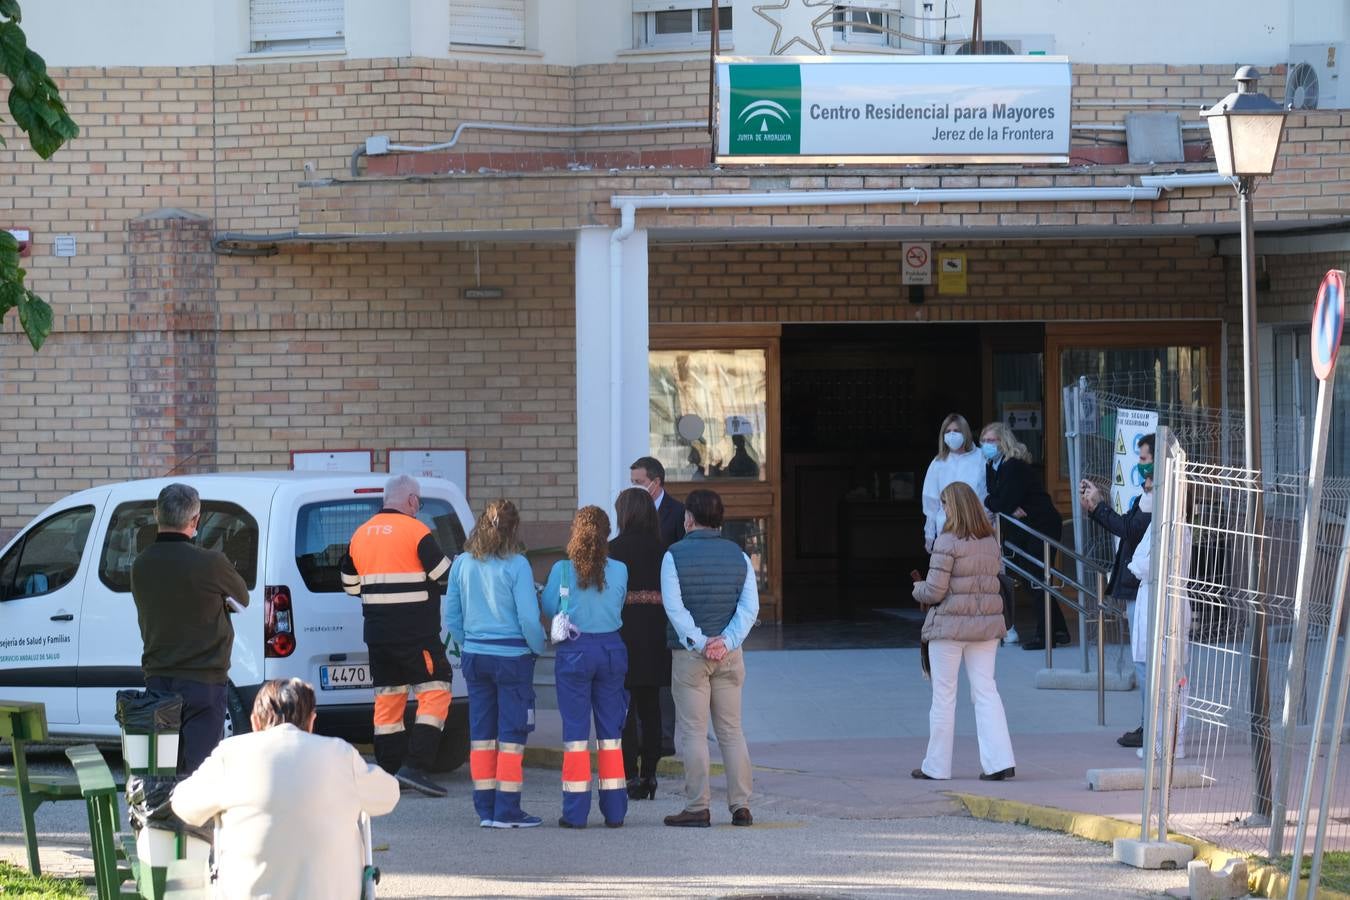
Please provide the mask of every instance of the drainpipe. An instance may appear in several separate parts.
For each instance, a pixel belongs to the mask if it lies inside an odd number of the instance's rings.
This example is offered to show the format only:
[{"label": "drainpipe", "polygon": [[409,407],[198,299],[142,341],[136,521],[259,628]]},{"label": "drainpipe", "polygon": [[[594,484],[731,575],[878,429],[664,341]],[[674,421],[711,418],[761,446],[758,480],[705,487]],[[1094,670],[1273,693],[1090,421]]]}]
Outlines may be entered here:
[{"label": "drainpipe", "polygon": [[1121,201],[1131,202],[1156,200],[1160,197],[1163,186],[1126,185],[1110,187],[1012,188],[837,190],[766,192],[736,194],[644,195],[616,195],[611,198],[611,207],[621,210],[628,206],[639,209],[738,208],[885,204],[894,205],[929,203]]},{"label": "drainpipe", "polygon": [[[623,348],[621,327],[623,275],[622,243],[635,232],[636,204],[617,205],[620,211],[620,226],[610,236],[610,289],[609,293],[610,335],[611,478],[616,478],[622,464],[623,433],[621,412],[622,392],[622,352]],[[611,495],[618,496],[615,488],[623,485],[611,482]]]}]

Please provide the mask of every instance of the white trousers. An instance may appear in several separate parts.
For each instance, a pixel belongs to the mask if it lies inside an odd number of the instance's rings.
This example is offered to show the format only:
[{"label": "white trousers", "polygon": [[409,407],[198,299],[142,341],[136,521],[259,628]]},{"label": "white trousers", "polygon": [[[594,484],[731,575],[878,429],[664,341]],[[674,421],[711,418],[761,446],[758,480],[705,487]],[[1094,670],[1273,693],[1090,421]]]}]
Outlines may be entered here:
[{"label": "white trousers", "polygon": [[976,642],[933,641],[928,646],[933,694],[929,717],[930,739],[921,771],[935,779],[950,779],[959,669],[964,658],[975,713],[981,768],[987,775],[1015,766],[1004,708],[994,678],[998,640]]}]

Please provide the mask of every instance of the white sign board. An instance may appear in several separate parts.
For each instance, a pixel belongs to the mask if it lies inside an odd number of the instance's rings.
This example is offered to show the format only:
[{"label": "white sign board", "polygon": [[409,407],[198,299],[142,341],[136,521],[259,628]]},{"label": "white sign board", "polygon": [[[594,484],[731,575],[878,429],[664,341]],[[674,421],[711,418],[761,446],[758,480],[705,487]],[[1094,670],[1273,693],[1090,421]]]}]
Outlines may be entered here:
[{"label": "white sign board", "polygon": [[725,423],[725,432],[727,436],[751,436],[753,433],[753,421],[749,416],[734,415],[726,417]]},{"label": "white sign board", "polygon": [[369,473],[373,467],[373,450],[341,450],[337,451],[317,450],[301,450],[291,452],[291,468],[296,471],[340,472]]},{"label": "white sign board", "polygon": [[1015,431],[1042,431],[1044,426],[1043,413],[1041,404],[1029,402],[1009,402],[1003,404],[1004,420],[1009,427]]},{"label": "white sign board", "polygon": [[407,474],[417,478],[430,477],[448,480],[459,486],[467,497],[468,491],[468,452],[464,449],[448,449],[423,448],[419,449],[389,449],[388,454],[390,474]]},{"label": "white sign board", "polygon": [[1041,56],[914,56],[853,59],[839,57],[758,59],[724,57],[718,60],[719,118],[716,162],[759,164],[768,162],[814,164],[846,162],[929,163],[1068,162],[1072,76],[1068,58]]},{"label": "white sign board", "polygon": [[902,243],[902,285],[927,285],[932,283],[932,255],[930,243]]},{"label": "white sign board", "polygon": [[1139,441],[1143,436],[1156,433],[1158,414],[1154,411],[1119,409],[1116,416],[1116,429],[1111,477],[1111,506],[1118,514],[1124,514],[1133,499],[1143,492],[1144,475],[1139,471]]}]

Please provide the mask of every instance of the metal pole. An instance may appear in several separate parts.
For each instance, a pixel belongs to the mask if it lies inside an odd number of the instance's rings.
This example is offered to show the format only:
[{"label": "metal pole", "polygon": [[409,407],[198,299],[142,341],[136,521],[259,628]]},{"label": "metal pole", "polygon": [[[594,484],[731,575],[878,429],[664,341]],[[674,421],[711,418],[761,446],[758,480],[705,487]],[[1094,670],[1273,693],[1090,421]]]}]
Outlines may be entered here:
[{"label": "metal pole", "polygon": [[1105,651],[1104,647],[1105,629],[1105,575],[1099,570],[1096,575],[1097,622],[1096,620],[1097,646],[1098,681],[1098,726],[1105,726]]},{"label": "metal pole", "polygon": [[[1294,600],[1294,626],[1285,686],[1285,700],[1282,716],[1283,739],[1275,772],[1269,851],[1272,858],[1278,858],[1282,852],[1288,789],[1294,749],[1293,744],[1303,698],[1303,681],[1306,676],[1305,668],[1306,646],[1309,627],[1308,596],[1312,588],[1320,527],[1324,475],[1335,381],[1319,381],[1312,452],[1307,479],[1307,492],[1301,530],[1297,579]],[[1314,725],[1313,747],[1316,748],[1319,719]],[[1305,777],[1305,790],[1312,790],[1307,780],[1312,774],[1311,767]],[[1302,820],[1300,820],[1298,841],[1302,839]]]},{"label": "metal pole", "polygon": [[[1342,739],[1347,703],[1347,693],[1350,688],[1350,652],[1342,651],[1339,661],[1339,678],[1336,693],[1336,709],[1333,717],[1331,734],[1328,749],[1328,759],[1319,808],[1319,818],[1312,856],[1312,866],[1310,874],[1307,897],[1315,897],[1319,886],[1321,865],[1325,840],[1325,833],[1328,817],[1326,811],[1332,809],[1332,795],[1334,788],[1340,747]],[[1343,582],[1338,590],[1344,592]],[[1336,644],[1333,638],[1332,647]]]},{"label": "metal pole", "polygon": [[1261,819],[1269,821],[1271,810],[1269,659],[1269,625],[1265,609],[1264,570],[1260,560],[1258,535],[1264,533],[1264,522],[1261,447],[1259,369],[1259,348],[1256,335],[1257,321],[1255,277],[1254,231],[1250,197],[1255,188],[1254,177],[1242,176],[1238,184],[1241,225],[1243,315],[1244,463],[1255,479],[1253,495],[1248,510],[1247,533],[1253,536],[1253,553],[1248,560],[1248,584],[1253,596],[1248,625],[1252,636],[1252,652],[1250,664],[1250,690],[1253,787],[1252,814],[1249,824],[1258,825]]},{"label": "metal pole", "polygon": [[1046,658],[1046,669],[1053,669],[1052,652],[1054,643],[1051,619],[1051,607],[1052,599],[1050,587],[1051,567],[1051,547],[1049,543],[1042,542],[1043,552],[1043,570],[1044,628],[1043,632]]},{"label": "metal pole", "polygon": [[[1083,475],[1083,465],[1086,437],[1080,400],[1085,381],[1081,375],[1078,385],[1065,386],[1063,393],[1063,413],[1066,425],[1065,437],[1068,452],[1071,511],[1075,542],[1079,554],[1083,554],[1086,547],[1086,524],[1081,506],[1077,501],[1079,482]],[[1088,671],[1087,643],[1087,625],[1084,617],[1080,615],[1078,624],[1080,643],[1083,655],[1083,671]],[[1086,561],[1080,556],[1076,562],[1076,577],[1079,584],[1086,584]]]},{"label": "metal pole", "polygon": [[[716,67],[716,57],[719,50],[719,0],[712,0],[711,7],[711,19],[709,69],[709,87],[708,132],[710,136],[715,135],[716,93],[717,88]],[[714,156],[717,149],[714,145]]]},{"label": "metal pole", "polygon": [[[1347,583],[1350,573],[1350,522],[1342,526],[1343,534],[1329,621],[1330,625],[1322,678],[1320,682],[1306,769],[1295,826],[1296,831],[1292,854],[1293,861],[1288,897],[1292,900],[1296,900],[1313,784],[1322,733],[1322,726],[1327,710],[1334,668],[1331,664],[1336,655],[1338,635],[1341,629]],[[1329,754],[1324,780],[1324,803],[1319,807],[1316,843],[1314,853],[1314,866],[1320,862],[1321,845],[1330,808],[1330,796],[1328,792],[1334,780],[1335,761],[1339,740],[1334,733],[1329,740]],[[1308,897],[1316,896],[1316,875],[1310,875]],[[1339,697],[1336,712],[1339,717],[1344,714],[1343,697]],[[1322,382],[1321,391],[1328,393],[1335,382]]]},{"label": "metal pole", "polygon": [[[1158,629],[1165,632],[1162,639],[1164,670],[1162,681],[1165,691],[1162,697],[1162,780],[1160,788],[1158,839],[1161,843],[1167,840],[1170,793],[1175,757],[1179,715],[1178,668],[1181,651],[1182,632],[1181,599],[1168,589],[1172,567],[1177,566],[1183,557],[1180,547],[1185,538],[1185,526],[1178,527],[1175,521],[1177,511],[1183,508],[1180,502],[1180,481],[1173,471],[1168,471],[1168,494],[1163,499],[1166,518],[1165,546],[1167,550],[1162,559],[1152,559],[1153,576],[1159,583],[1157,594],[1163,602],[1156,620]],[[1157,745],[1149,744],[1144,747],[1145,755],[1152,755]],[[1158,563],[1165,563],[1168,568],[1164,569]]]},{"label": "metal pole", "polygon": [[[1148,617],[1148,635],[1149,645],[1148,684],[1140,689],[1146,690],[1143,743],[1144,773],[1140,841],[1149,841],[1149,827],[1152,816],[1158,761],[1152,750],[1158,737],[1157,699],[1162,676],[1162,629],[1153,625],[1159,621],[1158,611],[1165,592],[1160,589],[1162,579],[1154,577],[1148,602],[1153,611]],[[1156,568],[1160,557],[1156,551],[1161,544],[1157,533],[1167,527],[1166,510],[1166,496],[1169,492],[1168,479],[1172,452],[1169,429],[1165,426],[1159,426],[1156,433],[1155,456],[1155,508],[1153,521],[1161,527],[1155,531],[1151,564]]]}]

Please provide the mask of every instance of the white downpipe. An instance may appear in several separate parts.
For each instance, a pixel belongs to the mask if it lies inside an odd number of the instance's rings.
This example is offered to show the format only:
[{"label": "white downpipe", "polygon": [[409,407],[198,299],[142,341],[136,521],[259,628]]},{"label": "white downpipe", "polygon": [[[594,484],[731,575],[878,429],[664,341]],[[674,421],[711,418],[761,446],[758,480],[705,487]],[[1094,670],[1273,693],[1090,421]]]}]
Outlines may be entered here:
[{"label": "white downpipe", "polygon": [[1157,187],[1163,190],[1183,189],[1187,187],[1201,187],[1236,186],[1236,179],[1221,174],[1216,171],[1205,173],[1157,175],[1146,175],[1140,177],[1140,184],[1151,187]]},{"label": "white downpipe", "polygon": [[580,126],[557,126],[547,125],[539,126],[475,121],[458,124],[449,141],[427,145],[411,145],[388,143],[387,151],[417,153],[444,150],[455,146],[465,131],[471,130],[532,134],[563,135],[663,131],[707,131],[707,121],[682,120],[665,122],[640,123],[603,124]]},{"label": "white downpipe", "polygon": [[642,195],[616,195],[611,198],[611,207],[622,210],[633,209],[744,208],[767,207],[862,205],[897,205],[929,203],[996,202],[1060,202],[1113,200],[1131,202],[1159,199],[1163,186],[1126,185],[1114,187],[920,189],[840,190],[766,192],[736,194]]},{"label": "white downpipe", "polygon": [[622,314],[623,262],[622,242],[635,232],[636,205],[620,205],[620,226],[611,234],[609,251],[610,273],[609,308],[610,344],[609,364],[610,370],[610,471],[611,497],[616,496],[623,485],[616,481],[624,463],[621,457],[623,431],[622,424],[622,365],[623,353],[621,319]]}]

